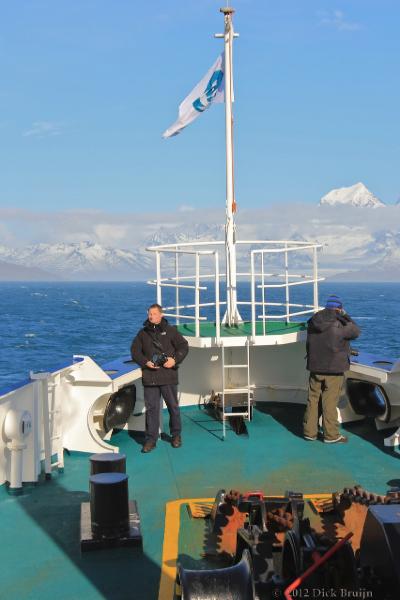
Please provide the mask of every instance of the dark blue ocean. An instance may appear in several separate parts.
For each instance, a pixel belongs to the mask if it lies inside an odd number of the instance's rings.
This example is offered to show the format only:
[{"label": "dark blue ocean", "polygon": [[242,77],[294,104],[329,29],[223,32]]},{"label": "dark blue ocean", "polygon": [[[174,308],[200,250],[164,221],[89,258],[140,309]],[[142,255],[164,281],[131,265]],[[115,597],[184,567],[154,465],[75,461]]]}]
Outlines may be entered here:
[{"label": "dark blue ocean", "polygon": [[[46,370],[71,358],[73,354],[88,354],[100,364],[117,357],[129,354],[130,344],[133,336],[146,317],[146,307],[155,301],[155,288],[139,282],[127,283],[0,283],[0,336],[1,340],[0,361],[0,389],[26,378],[31,370]],[[325,302],[327,295],[334,293],[341,297],[347,310],[362,328],[362,335],[353,345],[357,348],[392,358],[400,357],[400,315],[399,308],[400,284],[332,283],[323,282],[320,286],[320,305]],[[290,300],[294,302],[303,300],[306,291],[300,286],[295,288]],[[239,295],[249,300],[249,291],[244,284],[239,284]],[[212,289],[201,297],[202,302],[211,301]],[[173,304],[171,289],[170,297],[163,297],[163,304]],[[307,300],[312,300],[309,288]],[[246,311],[242,311],[242,317],[246,317]],[[278,299],[271,294],[270,300]]]}]

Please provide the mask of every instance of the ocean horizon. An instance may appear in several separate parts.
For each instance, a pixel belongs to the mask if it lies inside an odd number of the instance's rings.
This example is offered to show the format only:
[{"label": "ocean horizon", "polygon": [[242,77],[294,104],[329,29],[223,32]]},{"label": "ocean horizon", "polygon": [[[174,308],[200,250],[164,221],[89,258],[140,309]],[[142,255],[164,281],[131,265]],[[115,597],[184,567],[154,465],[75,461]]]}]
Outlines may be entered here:
[{"label": "ocean horizon", "polygon": [[[142,282],[0,282],[0,333],[2,341],[0,353],[0,388],[11,385],[28,377],[30,371],[46,370],[72,358],[74,354],[90,355],[98,364],[129,354],[131,341],[146,317],[146,308],[156,300],[155,287]],[[397,334],[400,323],[398,304],[400,283],[376,283],[322,282],[319,286],[319,300],[321,307],[329,294],[334,293],[341,297],[347,311],[361,327],[361,337],[352,344],[356,348],[388,358],[400,358],[400,340]],[[311,302],[311,286],[306,290],[299,286],[291,289],[291,302]],[[238,282],[238,292],[240,299],[249,299],[249,284]],[[174,304],[175,291],[168,288],[163,300],[164,305]],[[212,283],[201,298],[202,302],[210,301],[213,294]],[[280,301],[277,291],[270,290],[270,301]],[[182,295],[182,302],[194,301],[187,293]],[[215,320],[214,314],[205,310],[203,314],[211,320]],[[249,316],[248,309],[242,309],[242,317],[247,320]]]}]

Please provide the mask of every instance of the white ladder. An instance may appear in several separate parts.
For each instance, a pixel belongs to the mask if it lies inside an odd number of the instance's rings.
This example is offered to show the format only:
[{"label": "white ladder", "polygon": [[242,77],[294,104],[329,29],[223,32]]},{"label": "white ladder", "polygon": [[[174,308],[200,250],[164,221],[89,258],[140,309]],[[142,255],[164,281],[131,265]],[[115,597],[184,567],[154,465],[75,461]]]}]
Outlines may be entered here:
[{"label": "white ladder", "polygon": [[[44,372],[36,373],[30,372],[30,379],[35,381],[39,388],[39,397],[41,401],[41,429],[43,436],[45,475],[46,479],[50,479],[52,469],[57,467],[60,473],[64,470],[63,436],[62,429],[62,411],[57,390],[60,383],[60,376],[56,374],[54,382],[49,380],[53,374]],[[51,462],[53,442],[57,442],[55,445],[57,457],[56,463]]]},{"label": "white ladder", "polygon": [[[232,347],[227,348],[222,344],[222,412],[223,434],[223,440],[226,436],[226,420],[230,417],[236,417],[240,416],[250,421],[252,417],[252,400],[253,392],[250,383],[250,341],[247,339],[245,344],[246,362],[238,364],[231,363],[227,363],[225,353],[226,349],[232,350]],[[226,371],[234,369],[247,369],[247,384],[243,387],[226,387]],[[229,402],[226,397],[235,394],[243,394],[247,395],[247,409],[240,412],[235,412],[226,410],[226,406],[229,406]]]}]

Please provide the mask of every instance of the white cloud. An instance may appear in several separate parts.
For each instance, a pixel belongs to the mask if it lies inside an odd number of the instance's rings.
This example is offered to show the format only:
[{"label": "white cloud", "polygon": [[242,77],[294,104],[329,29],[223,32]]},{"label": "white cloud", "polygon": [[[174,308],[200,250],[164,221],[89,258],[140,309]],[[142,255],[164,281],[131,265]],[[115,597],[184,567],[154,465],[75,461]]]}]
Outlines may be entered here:
[{"label": "white cloud", "polygon": [[16,241],[15,237],[4,223],[0,222],[0,245],[12,245],[16,243]]},{"label": "white cloud", "polygon": [[319,23],[321,25],[333,27],[339,31],[356,31],[361,29],[362,25],[357,22],[347,20],[343,11],[339,10],[328,11],[318,13],[320,19]]},{"label": "white cloud", "polygon": [[178,209],[179,212],[191,212],[195,210],[196,209],[192,206],[187,204],[184,204],[178,207]]},{"label": "white cloud", "polygon": [[114,246],[122,241],[125,241],[125,239],[129,230],[129,227],[125,225],[115,225],[99,223],[93,228],[98,242],[103,245]]},{"label": "white cloud", "polygon": [[31,128],[23,132],[23,137],[35,137],[39,138],[50,137],[62,134],[62,125],[59,123],[48,121],[37,121],[32,124]]}]

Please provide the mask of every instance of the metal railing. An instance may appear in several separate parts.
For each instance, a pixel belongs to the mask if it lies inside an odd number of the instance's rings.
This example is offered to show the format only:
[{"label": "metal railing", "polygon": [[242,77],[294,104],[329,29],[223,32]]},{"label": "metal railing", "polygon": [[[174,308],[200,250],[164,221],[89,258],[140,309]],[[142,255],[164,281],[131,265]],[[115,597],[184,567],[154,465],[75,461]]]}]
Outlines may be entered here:
[{"label": "metal railing", "polygon": [[[250,308],[251,334],[254,339],[257,334],[257,323],[262,321],[262,335],[266,335],[266,324],[268,320],[284,320],[287,324],[293,318],[316,312],[319,308],[318,301],[318,283],[324,279],[318,276],[317,251],[323,245],[294,241],[236,241],[239,247],[250,245],[250,271],[238,271],[237,276],[250,282],[250,300],[238,298],[237,307]],[[163,307],[165,316],[174,318],[177,325],[194,320],[196,337],[200,336],[200,323],[209,320],[204,314],[204,308],[215,322],[215,336],[219,341],[221,334],[221,307],[226,306],[226,300],[221,299],[221,280],[226,279],[226,273],[220,271],[220,252],[224,255],[225,245],[223,241],[209,242],[189,242],[154,246],[146,249],[156,254],[156,278],[147,282],[156,287],[157,304],[163,305],[163,288],[175,288],[175,304]],[[289,273],[289,256],[303,251],[312,252],[312,264],[309,268],[312,274]],[[293,286],[312,285],[312,299],[306,303],[292,302],[290,296],[290,291]],[[268,258],[283,256],[283,267],[276,272],[266,269]],[[270,301],[268,290],[284,290],[284,302]],[[202,301],[201,295],[209,289],[207,284],[211,281],[214,287],[214,298],[210,301]],[[193,290],[193,302],[181,302],[181,291]],[[162,257],[168,260],[168,276],[162,276]],[[283,313],[275,314],[279,307],[283,308]],[[264,247],[254,249],[258,244]]]},{"label": "metal railing", "polygon": [[[317,254],[318,248],[323,247],[319,244],[311,244],[300,242],[295,243],[300,245],[298,246],[284,240],[283,247],[273,248],[264,248],[251,251],[251,314],[252,336],[256,336],[256,325],[257,319],[262,319],[263,335],[266,335],[266,319],[284,319],[286,323],[289,323],[291,317],[297,317],[316,312],[319,310],[318,296],[318,282],[325,278],[318,277]],[[289,253],[301,250],[312,250],[313,256],[312,275],[298,275],[289,273]],[[294,286],[304,285],[307,284],[313,284],[313,304],[308,304],[290,303],[290,288]],[[264,269],[264,259],[265,255],[282,253],[284,257],[284,273],[266,273]],[[284,287],[285,293],[285,303],[267,302],[265,298],[265,290]],[[265,309],[269,306],[285,306],[285,313],[278,315],[267,315]],[[261,267],[261,283],[257,285],[256,280],[255,260],[258,255],[260,257]],[[256,306],[260,304],[256,299],[256,288],[262,289],[262,300],[261,300],[262,312],[261,316],[256,314]],[[265,283],[265,277],[281,278],[285,280],[281,283]],[[291,307],[300,308],[305,309],[299,311],[291,312]],[[293,279],[301,279],[298,281],[293,281]]]},{"label": "metal railing", "polygon": [[[200,337],[200,321],[204,321],[208,318],[200,315],[200,309],[206,307],[215,307],[216,338],[220,338],[220,305],[225,303],[220,303],[220,287],[219,256],[218,250],[196,250],[186,249],[185,246],[206,245],[200,242],[196,244],[185,244],[151,247],[147,249],[156,253],[156,279],[148,281],[149,284],[156,285],[157,304],[163,305],[162,296],[162,288],[167,287],[175,288],[175,306],[164,306],[164,315],[175,318],[177,326],[184,320],[195,320],[195,336]],[[200,292],[209,288],[200,284],[200,280],[205,279],[209,280],[212,275],[215,285],[215,302],[200,302]],[[171,277],[161,277],[161,253],[174,256],[174,269],[175,275]],[[195,257],[195,275],[183,275],[179,272],[180,264],[179,259],[182,255]],[[201,257],[213,257],[213,272],[208,274],[200,274],[201,265],[200,261]],[[194,304],[180,304],[180,289],[194,290]],[[183,314],[179,311],[194,308],[194,314]],[[180,283],[183,281],[194,281],[194,283]]]}]

